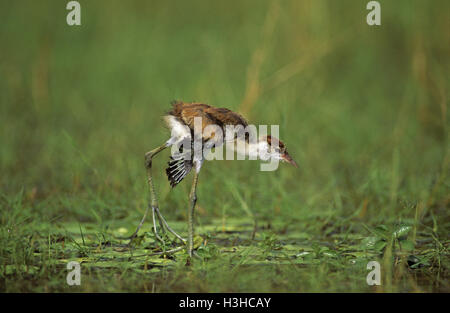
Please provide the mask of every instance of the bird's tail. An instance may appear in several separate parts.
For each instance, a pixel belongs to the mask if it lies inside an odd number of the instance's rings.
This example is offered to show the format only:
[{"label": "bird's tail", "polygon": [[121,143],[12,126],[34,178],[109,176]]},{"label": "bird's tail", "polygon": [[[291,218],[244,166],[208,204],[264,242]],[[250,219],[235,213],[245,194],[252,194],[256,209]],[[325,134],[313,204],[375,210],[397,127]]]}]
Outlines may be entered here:
[{"label": "bird's tail", "polygon": [[183,154],[180,154],[176,156],[171,156],[166,171],[167,176],[169,181],[172,188],[176,186],[180,182],[184,179],[185,176],[189,173],[192,168],[193,163],[191,159],[185,158]]}]

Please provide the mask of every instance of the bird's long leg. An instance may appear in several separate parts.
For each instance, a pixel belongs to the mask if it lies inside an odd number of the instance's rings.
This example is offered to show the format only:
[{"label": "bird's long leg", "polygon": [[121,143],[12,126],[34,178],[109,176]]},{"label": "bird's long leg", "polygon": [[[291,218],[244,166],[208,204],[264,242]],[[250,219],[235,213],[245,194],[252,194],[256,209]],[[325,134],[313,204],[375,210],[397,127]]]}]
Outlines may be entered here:
[{"label": "bird's long leg", "polygon": [[142,219],[135,232],[130,238],[130,242],[136,237],[139,231],[143,224],[148,213],[150,207],[152,208],[153,220],[154,227],[153,230],[157,238],[157,239],[161,239],[157,234],[156,222],[154,217],[155,213],[155,210],[158,206],[158,202],[157,202],[155,189],[153,183],[151,171],[152,162],[152,158],[157,154],[162,151],[170,145],[166,143],[150,151],[145,154],[145,165],[147,170],[148,182],[150,191],[150,195],[151,199]]},{"label": "bird's long leg", "polygon": [[189,199],[188,218],[188,239],[187,252],[190,258],[192,256],[194,245],[193,241],[194,229],[193,218],[195,205],[197,200],[196,191],[198,179],[198,170],[196,170],[194,176],[192,187],[190,193]]},{"label": "bird's long leg", "polygon": [[[164,241],[158,234],[156,223],[155,216],[156,216],[155,212],[157,207],[152,206],[152,213],[153,227],[153,231],[156,238],[158,240],[162,243],[164,244],[165,243]],[[164,231],[164,229],[162,225],[161,221],[158,222],[160,222],[160,226],[163,231]]]},{"label": "bird's long leg", "polygon": [[184,243],[186,240],[175,232],[168,224],[167,222],[160,212],[155,190],[151,171],[152,163],[152,158],[157,154],[162,151],[170,145],[166,143],[161,146],[155,149],[150,151],[145,154],[145,164],[147,171],[148,181],[151,199],[142,219],[138,227],[134,233],[130,238],[131,240],[136,237],[145,220],[151,206],[152,212],[153,231],[156,238],[164,244],[164,240],[158,235],[155,216],[157,217],[161,228],[165,233],[166,229]]}]

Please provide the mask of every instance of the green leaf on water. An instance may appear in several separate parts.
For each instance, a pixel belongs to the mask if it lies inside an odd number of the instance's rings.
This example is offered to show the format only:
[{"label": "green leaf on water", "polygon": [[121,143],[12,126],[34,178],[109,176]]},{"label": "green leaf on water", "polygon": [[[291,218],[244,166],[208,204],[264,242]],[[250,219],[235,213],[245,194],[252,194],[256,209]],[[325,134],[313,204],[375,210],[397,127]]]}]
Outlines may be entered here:
[{"label": "green leaf on water", "polygon": [[380,240],[376,242],[374,246],[374,249],[378,251],[381,251],[386,245],[387,244],[386,241],[382,240]]},{"label": "green leaf on water", "polygon": [[379,236],[386,239],[390,236],[388,236],[389,232],[388,227],[382,224],[377,226],[376,226],[374,230],[377,234]]},{"label": "green leaf on water", "polygon": [[415,245],[414,244],[412,241],[408,240],[404,240],[400,242],[401,249],[403,250],[410,251],[414,250]]},{"label": "green leaf on water", "polygon": [[361,243],[362,247],[368,249],[372,249],[374,248],[376,243],[380,240],[380,238],[375,236],[370,236],[365,238],[361,241]]},{"label": "green leaf on water", "polygon": [[364,224],[363,223],[363,227],[373,235],[384,239],[388,239],[389,237],[389,233],[387,227],[384,225],[379,225],[374,228],[372,228]]},{"label": "green leaf on water", "polygon": [[338,256],[338,255],[335,251],[329,250],[325,252],[323,252],[323,256],[333,258],[337,258]]},{"label": "green leaf on water", "polygon": [[196,235],[193,240],[194,249],[195,249],[201,246],[204,240],[201,236],[197,235]]},{"label": "green leaf on water", "polygon": [[398,227],[397,227],[393,234],[395,238],[399,238],[406,237],[410,231],[412,227],[410,226],[402,225]]}]

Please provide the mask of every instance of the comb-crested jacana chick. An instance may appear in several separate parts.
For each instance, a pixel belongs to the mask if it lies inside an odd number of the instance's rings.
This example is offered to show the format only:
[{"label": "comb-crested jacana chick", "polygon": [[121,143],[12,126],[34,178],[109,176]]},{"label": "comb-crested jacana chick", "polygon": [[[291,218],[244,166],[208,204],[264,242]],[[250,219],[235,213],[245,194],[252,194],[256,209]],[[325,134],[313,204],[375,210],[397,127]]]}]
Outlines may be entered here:
[{"label": "comb-crested jacana chick", "polygon": [[[194,233],[193,222],[194,208],[197,201],[196,192],[199,172],[204,161],[204,153],[194,153],[195,149],[185,149],[190,151],[182,151],[186,144],[191,148],[194,144],[194,125],[201,117],[201,137],[202,151],[222,145],[227,137],[226,132],[229,126],[236,127],[240,125],[245,129],[248,125],[247,121],[240,115],[225,108],[217,108],[203,103],[189,103],[174,101],[172,110],[164,116],[164,120],[171,133],[171,137],[164,144],[145,154],[145,164],[147,171],[151,200],[147,209],[137,229],[131,238],[136,236],[144,221],[151,206],[153,221],[153,231],[158,241],[165,242],[158,233],[156,223],[156,217],[163,232],[168,231],[185,244],[186,240],[176,233],[168,224],[160,212],[154,186],[151,169],[153,157],[170,146],[175,146],[180,153],[176,155],[171,155],[166,173],[171,186],[174,187],[182,181],[190,171],[194,169],[193,182],[189,197],[187,252],[191,258],[193,251],[193,237]],[[247,136],[232,136],[231,141],[245,140],[245,144],[236,146],[245,147],[245,151],[236,152],[265,160],[274,159],[287,162],[297,167],[297,165],[287,152],[286,147],[281,141],[272,136],[264,136],[254,141],[250,141]],[[219,127],[224,136],[216,138],[214,132],[203,132],[207,126]],[[181,247],[172,250],[177,252]]]}]

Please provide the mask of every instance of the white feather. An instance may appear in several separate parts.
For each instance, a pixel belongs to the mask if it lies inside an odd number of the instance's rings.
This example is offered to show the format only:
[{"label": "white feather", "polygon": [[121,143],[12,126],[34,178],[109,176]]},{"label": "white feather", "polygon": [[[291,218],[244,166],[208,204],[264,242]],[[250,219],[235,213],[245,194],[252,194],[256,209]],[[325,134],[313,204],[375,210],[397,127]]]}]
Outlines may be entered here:
[{"label": "white feather", "polygon": [[189,127],[181,122],[175,117],[171,115],[165,115],[164,120],[171,132],[171,137],[167,143],[170,145],[172,145],[181,141],[186,138],[190,138],[191,137],[191,133]]}]

